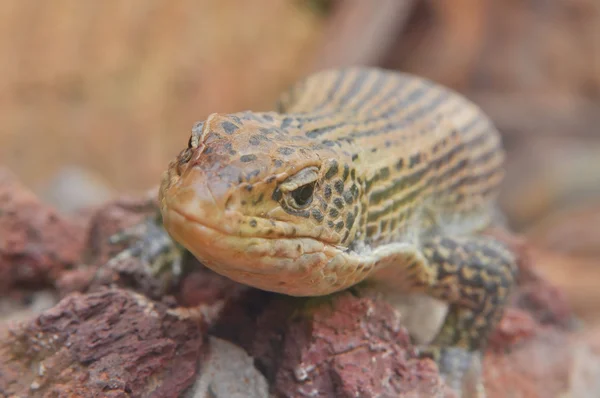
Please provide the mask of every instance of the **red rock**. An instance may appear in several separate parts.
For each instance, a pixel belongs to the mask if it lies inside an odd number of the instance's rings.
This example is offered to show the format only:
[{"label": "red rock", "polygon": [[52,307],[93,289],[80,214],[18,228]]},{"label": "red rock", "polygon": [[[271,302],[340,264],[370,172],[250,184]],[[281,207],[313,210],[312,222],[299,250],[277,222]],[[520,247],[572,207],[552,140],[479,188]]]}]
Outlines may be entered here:
[{"label": "red rock", "polygon": [[97,208],[94,212],[90,219],[89,233],[86,241],[88,252],[89,262],[98,265],[102,265],[112,258],[118,253],[128,247],[126,242],[119,244],[109,244],[109,238],[118,233],[141,222],[144,218],[154,214],[155,208],[153,207],[152,196],[145,197],[121,197],[116,200],[108,202],[104,205]]},{"label": "red rock", "polygon": [[253,359],[242,349],[227,341],[212,337],[209,340],[210,347],[209,354],[202,367],[202,371],[193,389],[193,397],[198,398],[269,398],[268,385],[263,375],[255,368]]},{"label": "red rock", "polygon": [[538,325],[531,315],[524,311],[513,308],[507,308],[502,319],[495,330],[490,337],[489,347],[494,350],[501,351],[516,346],[520,343],[534,337]]},{"label": "red rock", "polygon": [[6,169],[0,169],[0,237],[0,291],[5,293],[11,289],[24,287],[33,288],[51,285],[55,278],[64,270],[74,266],[79,262],[84,245],[84,232],[82,227],[61,216],[53,209],[43,204],[28,190],[16,181]]},{"label": "red rock", "polygon": [[190,307],[204,304],[211,305],[221,301],[229,300],[236,296],[243,291],[248,290],[247,286],[239,284],[210,270],[194,260],[196,269],[192,272],[184,277],[179,285],[177,294],[178,302],[182,306]]},{"label": "red rock", "polygon": [[330,297],[308,300],[285,298],[273,295],[247,295],[237,303],[250,308],[252,300],[260,300],[265,304],[264,309],[254,316],[241,320],[246,323],[249,319],[255,323],[242,325],[239,317],[228,317],[225,310],[220,324],[215,328],[216,332],[237,338],[227,331],[240,330],[251,335],[236,341],[249,351],[272,384],[272,389],[277,396],[352,397],[407,397],[419,393],[428,396],[453,396],[439,377],[436,365],[428,359],[418,359],[410,343],[406,329],[401,326],[398,314],[385,301],[374,301],[369,298],[359,298],[347,291]]},{"label": "red rock", "polygon": [[[92,212],[87,243],[90,250],[84,262],[90,266],[60,272],[56,285],[65,299],[33,320],[6,331],[0,343],[0,393],[25,395],[92,396],[97,393],[103,396],[176,396],[189,386],[222,391],[244,391],[236,380],[230,380],[236,368],[252,374],[258,397],[264,392],[262,377],[238,348],[231,347],[214,357],[216,366],[204,368],[208,348],[204,343],[204,327],[210,327],[213,334],[240,346],[251,356],[275,396],[297,396],[308,394],[318,397],[407,397],[416,395],[445,397],[456,396],[441,380],[435,362],[417,357],[405,326],[407,311],[393,309],[389,301],[373,296],[357,295],[349,291],[322,298],[304,299],[292,298],[252,289],[233,282],[205,268],[189,257],[184,267],[193,271],[167,289],[163,281],[154,277],[139,258],[131,257],[106,265],[106,261],[125,248],[128,244],[110,244],[108,238],[124,228],[134,225],[153,212],[147,199],[124,198],[109,203]],[[543,259],[525,240],[497,231],[491,233],[506,242],[519,258],[520,278],[513,300],[493,335],[484,363],[484,374],[489,396],[502,396],[507,391],[533,396],[551,396],[558,391],[580,391],[585,375],[596,376],[593,355],[581,359],[570,328],[573,314],[562,292],[546,279],[541,267]],[[245,358],[244,366],[228,363],[230,358]],[[106,290],[107,285],[125,287],[130,290]],[[559,362],[543,359],[556,354]],[[84,295],[72,292],[93,291]],[[516,365],[520,360],[529,365]]]},{"label": "red rock", "polygon": [[137,225],[143,225],[142,221],[146,218],[155,214],[152,192],[145,197],[122,197],[93,209],[88,209],[82,217],[88,220],[89,224],[86,240],[86,248],[85,255],[80,268],[63,273],[57,282],[57,287],[62,296],[76,291],[83,292],[97,289],[109,285],[130,288],[153,299],[160,300],[170,286],[170,280],[156,277],[149,272],[149,264],[144,263],[138,256],[128,256],[107,264],[129,246],[137,237],[132,237],[131,241],[114,242],[110,239],[117,234]]},{"label": "red rock", "polygon": [[600,323],[600,289],[598,289],[598,280],[600,280],[600,258],[560,252],[556,251],[552,248],[545,248],[537,246],[532,249],[531,254],[538,269],[559,291],[565,298],[576,313],[585,321],[596,324]]},{"label": "red rock", "polygon": [[505,243],[516,256],[519,272],[516,291],[512,295],[512,305],[527,311],[538,321],[542,323],[552,323],[561,327],[569,327],[573,325],[575,315],[564,292],[551,281],[544,272],[544,260],[539,255],[539,251],[523,238],[516,237],[502,230],[489,230],[488,233]]},{"label": "red rock", "polygon": [[205,340],[204,327],[201,319],[167,308],[164,304],[150,302],[142,296],[121,290],[107,290],[87,295],[72,294],[53,308],[44,312],[34,320],[12,327],[2,335],[0,346],[0,393],[7,395],[82,396],[144,397],[148,396],[177,397],[194,382],[200,361],[205,354]]},{"label": "red rock", "polygon": [[490,351],[484,360],[484,374],[488,398],[503,398],[509,396],[516,396],[530,398],[540,398],[564,396],[575,397],[600,397],[600,353],[591,349],[595,338],[597,342],[598,331],[592,336],[579,333],[571,334],[559,331],[550,327],[538,327],[534,337],[506,352],[501,353]]}]

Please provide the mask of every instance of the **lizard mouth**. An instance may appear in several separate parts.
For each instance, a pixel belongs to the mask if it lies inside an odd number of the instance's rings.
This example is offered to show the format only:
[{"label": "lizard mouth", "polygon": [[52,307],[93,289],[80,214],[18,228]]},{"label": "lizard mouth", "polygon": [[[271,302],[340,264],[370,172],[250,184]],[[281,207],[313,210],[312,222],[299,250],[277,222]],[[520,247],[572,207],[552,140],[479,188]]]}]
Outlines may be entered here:
[{"label": "lizard mouth", "polygon": [[180,243],[208,268],[237,282],[264,290],[299,296],[306,296],[322,294],[323,274],[329,263],[340,250],[312,238],[273,238],[237,236],[207,225],[176,206],[162,207],[164,226],[171,236]]}]

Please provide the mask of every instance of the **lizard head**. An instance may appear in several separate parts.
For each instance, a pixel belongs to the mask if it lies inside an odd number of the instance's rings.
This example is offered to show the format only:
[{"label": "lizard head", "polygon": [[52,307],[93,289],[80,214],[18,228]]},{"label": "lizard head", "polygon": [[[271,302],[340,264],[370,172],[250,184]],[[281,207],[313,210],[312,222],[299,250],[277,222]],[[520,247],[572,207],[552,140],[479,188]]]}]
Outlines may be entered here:
[{"label": "lizard head", "polygon": [[[208,267],[239,282],[264,289],[295,295],[325,294],[356,283],[347,256],[348,246],[357,234],[362,207],[361,178],[352,167],[351,154],[334,144],[308,139],[295,121],[276,113],[242,113],[231,115],[213,114],[193,128],[188,145],[171,164],[163,176],[159,194],[160,205],[165,227],[172,237],[186,248]],[[348,267],[348,276],[339,270]]]}]

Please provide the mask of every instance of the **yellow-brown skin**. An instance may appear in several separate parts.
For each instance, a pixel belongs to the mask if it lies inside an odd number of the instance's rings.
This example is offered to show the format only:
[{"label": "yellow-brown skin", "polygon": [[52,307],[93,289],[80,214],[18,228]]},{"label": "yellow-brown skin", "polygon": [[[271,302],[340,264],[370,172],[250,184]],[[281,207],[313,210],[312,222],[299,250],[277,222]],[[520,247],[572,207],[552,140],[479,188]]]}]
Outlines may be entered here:
[{"label": "yellow-brown skin", "polygon": [[188,146],[170,165],[162,180],[159,197],[164,224],[169,234],[213,270],[239,282],[263,289],[296,296],[324,295],[352,286],[367,278],[379,280],[406,292],[424,292],[450,303],[452,309],[436,342],[474,349],[482,348],[489,332],[499,318],[514,279],[515,270],[513,257],[496,241],[476,235],[492,221],[498,187],[502,178],[504,156],[498,133],[478,108],[461,96],[421,78],[373,68],[352,68],[320,72],[303,80],[282,96],[277,112],[258,113],[214,114],[194,127]]}]

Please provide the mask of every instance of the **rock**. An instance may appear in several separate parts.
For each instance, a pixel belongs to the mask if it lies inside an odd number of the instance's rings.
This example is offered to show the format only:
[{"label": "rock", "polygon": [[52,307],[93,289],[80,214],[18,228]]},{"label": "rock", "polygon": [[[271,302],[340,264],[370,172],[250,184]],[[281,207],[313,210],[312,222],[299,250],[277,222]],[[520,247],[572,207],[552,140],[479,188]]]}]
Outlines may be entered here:
[{"label": "rock", "polygon": [[37,396],[177,397],[194,383],[199,364],[206,353],[205,334],[202,319],[167,307],[163,304],[150,302],[142,296],[122,290],[116,289],[85,295],[75,293],[62,300],[57,306],[44,312],[34,320],[13,326],[4,332],[0,340],[0,395]]},{"label": "rock", "polygon": [[269,398],[268,385],[263,375],[257,371],[253,364],[253,359],[242,349],[227,341],[212,337],[209,339],[210,351],[208,358],[202,367],[201,375],[188,396],[192,398]]},{"label": "rock", "polygon": [[[600,204],[600,196],[595,202],[591,202],[584,206],[573,207],[561,212],[556,212],[531,228],[527,232],[528,240],[534,245],[541,249],[550,250],[555,253],[599,260],[600,255]],[[595,186],[600,192],[600,181]],[[600,173],[596,173],[600,179]],[[600,159],[600,151],[598,153]]]},{"label": "rock", "polygon": [[[66,270],[64,260],[48,280],[64,298],[50,310],[54,291],[20,309],[21,318],[11,309],[9,317],[22,322],[0,324],[0,394],[75,396],[204,396],[228,397],[239,396],[390,397],[457,397],[441,379],[434,361],[417,357],[414,345],[418,338],[432,337],[444,312],[410,299],[400,306],[382,294],[371,294],[365,289],[356,288],[321,298],[293,298],[249,288],[214,273],[189,256],[183,257],[184,278],[166,286],[151,274],[142,258],[124,257],[107,265],[107,261],[133,243],[110,244],[109,237],[153,214],[152,201],[147,198],[120,198],[90,211],[88,234],[81,232],[77,239],[87,244],[85,257],[82,248],[70,263],[82,266]],[[519,284],[503,319],[494,333],[483,361],[488,396],[501,398],[508,387],[514,393],[534,397],[595,390],[599,357],[588,347],[600,347],[600,338],[581,337],[565,294],[546,278],[544,265],[554,257],[543,257],[527,240],[497,231],[488,232],[505,241],[519,259]],[[33,224],[30,228],[41,228],[31,239],[45,236],[46,223]],[[11,296],[28,303],[26,294],[15,288]]]},{"label": "rock", "polygon": [[[600,301],[600,291],[597,284],[600,279],[599,258],[562,253],[553,249],[536,247],[531,249],[531,257],[537,266],[538,272],[542,273],[555,289],[554,295],[561,295],[577,315],[583,320],[592,324],[600,324],[600,309],[598,305]],[[546,300],[554,300],[551,294],[546,294]]]},{"label": "rock", "polygon": [[541,327],[537,325],[532,336],[528,339],[503,352],[489,351],[484,360],[484,374],[488,398],[502,398],[510,396],[547,398],[545,397],[596,397],[600,395],[600,357],[599,352],[591,351],[591,339],[582,339],[582,334],[568,334],[549,327]]},{"label": "rock", "polygon": [[131,242],[111,242],[110,238],[127,229],[139,224],[146,218],[154,214],[154,203],[151,196],[143,197],[128,197],[124,196],[92,209],[86,210],[84,218],[88,219],[89,224],[85,238],[86,249],[80,263],[80,267],[64,272],[57,281],[56,285],[62,297],[72,292],[84,292],[88,290],[114,284],[123,287],[132,288],[152,298],[157,298],[164,290],[164,285],[149,274],[147,265],[142,263],[139,258],[127,258],[111,266],[107,266],[108,262],[131,245]]},{"label": "rock", "polygon": [[4,169],[0,170],[0,291],[4,293],[17,288],[37,288],[50,286],[62,271],[75,266],[79,262],[84,246],[84,231],[82,227],[60,215],[53,209],[43,204],[28,190],[13,178],[11,173]]},{"label": "rock", "polygon": [[120,252],[128,247],[126,242],[119,244],[109,244],[109,238],[127,228],[138,224],[148,217],[154,214],[156,205],[154,196],[149,191],[148,196],[138,197],[123,196],[96,208],[90,219],[89,233],[86,242],[88,251],[87,262],[98,266],[104,264]]},{"label": "rock", "polygon": [[116,193],[103,178],[89,170],[71,165],[62,168],[46,181],[38,190],[40,197],[47,203],[55,207],[60,211],[66,214],[73,214],[80,210],[94,206],[98,206],[110,200]]},{"label": "rock", "polygon": [[[436,365],[430,359],[418,359],[412,346],[407,332],[400,322],[399,315],[387,302],[358,297],[347,291],[329,297],[310,299],[295,299],[251,291],[225,309],[220,320],[214,328],[215,335],[230,339],[248,350],[271,384],[272,391],[277,396],[348,397],[408,397],[417,394],[433,397],[452,397],[452,393],[439,378]],[[248,316],[237,316],[240,307]]]},{"label": "rock", "polygon": [[0,298],[0,328],[9,321],[25,320],[37,315],[43,311],[53,307],[58,301],[56,293],[52,290],[48,289],[31,292],[14,292],[9,297]]},{"label": "rock", "polygon": [[186,307],[193,307],[199,305],[214,305],[220,303],[227,303],[236,298],[243,292],[249,290],[249,287],[235,282],[208,269],[191,257],[188,260],[194,264],[194,270],[185,276],[177,288],[176,296],[179,304]]}]

